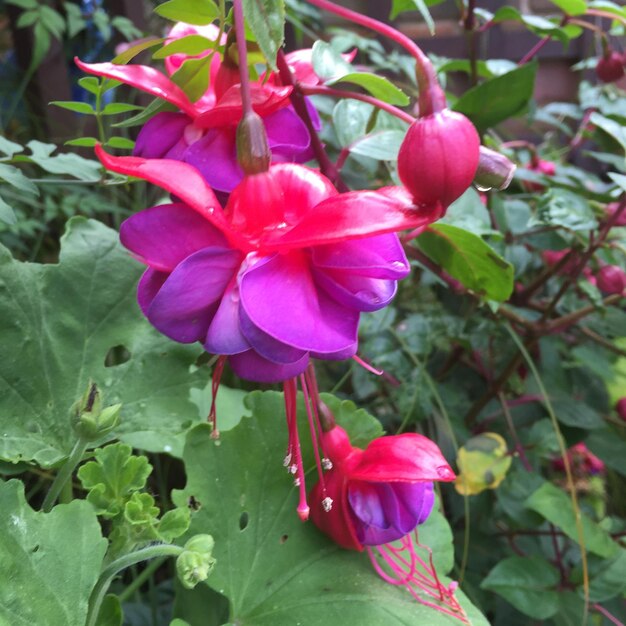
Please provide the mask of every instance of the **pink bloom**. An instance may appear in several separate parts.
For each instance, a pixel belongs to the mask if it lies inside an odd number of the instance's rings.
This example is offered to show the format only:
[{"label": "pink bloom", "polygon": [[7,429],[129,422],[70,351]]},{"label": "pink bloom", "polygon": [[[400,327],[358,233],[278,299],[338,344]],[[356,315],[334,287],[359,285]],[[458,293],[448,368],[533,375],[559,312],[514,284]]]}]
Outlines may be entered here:
[{"label": "pink bloom", "polygon": [[[603,462],[596,456],[590,452],[583,441],[567,449],[567,456],[574,472],[583,475],[589,474],[594,475],[604,472],[605,466]],[[564,463],[562,458],[557,458],[553,463],[554,469],[564,471]]]},{"label": "pink bloom", "polygon": [[[535,157],[528,166],[529,170],[545,176],[553,177],[556,173],[556,168],[553,162]],[[543,191],[545,189],[545,185],[537,182],[525,182],[524,186],[528,191],[539,192]]]},{"label": "pink bloom", "polygon": [[107,169],[144,178],[165,188],[177,198],[177,202],[148,209],[128,218],[121,228],[121,242],[148,267],[139,285],[138,300],[143,312],[157,329],[176,341],[187,343],[201,341],[208,351],[229,356],[232,368],[243,378],[269,383],[284,380],[303,372],[310,358],[347,359],[356,353],[359,313],[383,308],[395,294],[396,281],[408,274],[410,268],[394,231],[426,225],[440,216],[435,210],[417,210],[401,188],[338,194],[327,178],[313,170],[293,164],[273,165],[267,173],[248,176],[234,189],[224,210],[199,173],[190,165],[174,161],[110,156],[98,147],[98,155]]},{"label": "pink bloom", "polygon": [[572,248],[567,248],[559,251],[551,250],[546,250],[541,253],[544,261],[548,266],[553,266],[558,264],[564,258],[569,255],[569,259],[559,271],[558,274],[566,274],[572,272],[577,266],[578,262],[576,253],[572,253]]},{"label": "pink bloom", "polygon": [[597,286],[604,294],[622,294],[626,289],[626,274],[623,269],[616,265],[605,265],[596,273]]}]

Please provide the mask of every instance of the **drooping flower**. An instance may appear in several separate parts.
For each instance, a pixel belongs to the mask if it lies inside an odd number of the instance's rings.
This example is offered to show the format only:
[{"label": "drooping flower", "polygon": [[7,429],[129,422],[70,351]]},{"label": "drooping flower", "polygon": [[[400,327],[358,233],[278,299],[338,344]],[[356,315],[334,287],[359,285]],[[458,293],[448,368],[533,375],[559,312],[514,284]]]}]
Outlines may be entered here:
[{"label": "drooping flower", "polygon": [[445,109],[415,120],[411,125],[402,143],[398,156],[398,174],[403,184],[413,196],[415,204],[429,206],[439,204],[443,211],[469,188],[477,172],[480,154],[480,139],[474,126],[464,115]]},{"label": "drooping flower", "polygon": [[430,516],[435,500],[432,481],[454,481],[455,475],[435,443],[422,435],[411,433],[374,439],[364,450],[352,446],[346,432],[336,424],[321,434],[320,443],[331,467],[314,487],[309,498],[311,505],[311,519],[322,531],[343,548],[360,551],[366,550],[376,571],[389,583],[404,585],[416,600],[465,621],[465,617],[454,595],[455,583],[448,587],[442,586],[430,558],[428,563],[421,557],[418,548],[429,551],[417,542],[417,528]]},{"label": "drooping flower", "polygon": [[614,50],[608,48],[600,59],[599,59],[595,69],[596,74],[601,81],[607,83],[615,82],[621,79],[625,74],[624,66],[625,62],[621,54]]},{"label": "drooping flower", "polygon": [[98,148],[99,157],[108,169],[146,179],[168,190],[180,201],[147,209],[127,219],[121,229],[121,242],[148,267],[139,284],[138,299],[143,312],[156,328],[174,340],[185,343],[201,342],[209,352],[228,356],[235,373],[244,378],[261,382],[278,382],[302,373],[310,358],[345,359],[356,354],[359,313],[383,308],[395,294],[396,281],[408,274],[409,265],[394,231],[424,226],[441,216],[436,210],[416,209],[403,189],[391,187],[378,190],[339,194],[322,174],[300,165],[286,164],[273,165],[268,172],[245,177],[233,191],[224,210],[199,173],[190,165],[174,161],[111,156]]},{"label": "drooping flower", "polygon": [[[221,60],[218,53],[214,53],[210,63],[210,82],[207,90],[197,102],[192,102],[181,88],[168,76],[148,66],[140,65],[118,65],[111,63],[88,64],[76,59],[76,63],[83,71],[99,76],[117,80],[160,98],[175,106],[179,112],[159,112],[142,127],[136,142],[134,154],[145,158],[167,158],[191,163],[215,191],[230,193],[244,175],[237,161],[236,146],[236,127],[242,116],[241,87],[237,68]],[[293,87],[253,81],[250,85],[253,110],[263,118],[273,162],[306,162],[312,158],[309,132],[290,104],[289,97]],[[168,36],[169,40],[196,33],[214,41],[219,31],[213,24],[202,28],[180,23],[174,26]],[[188,56],[182,54],[174,54],[166,58],[166,70],[171,76]],[[318,123],[319,119],[311,106],[314,121]]]}]

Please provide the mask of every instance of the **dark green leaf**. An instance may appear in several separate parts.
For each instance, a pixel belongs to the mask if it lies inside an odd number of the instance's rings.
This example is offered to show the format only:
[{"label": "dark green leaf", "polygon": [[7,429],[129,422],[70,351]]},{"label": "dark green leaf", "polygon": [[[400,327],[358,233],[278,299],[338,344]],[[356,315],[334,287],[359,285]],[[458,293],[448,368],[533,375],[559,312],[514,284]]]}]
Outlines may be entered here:
[{"label": "dark green leaf", "polygon": [[276,71],[276,59],[277,53],[284,41],[284,34],[285,12],[284,0],[243,0],[243,6],[246,22],[270,67]]},{"label": "dark green leaf", "polygon": [[177,22],[184,22],[195,25],[207,25],[212,23],[220,14],[218,7],[213,0],[169,0],[169,1],[159,5],[154,10],[156,13],[165,18]]},{"label": "dark green leaf", "polygon": [[1,221],[7,224],[12,225],[17,223],[17,218],[13,209],[13,208],[4,201],[0,195],[0,221]]},{"label": "dark green leaf", "polygon": [[2,163],[0,163],[0,180],[4,180],[10,185],[24,192],[31,194],[38,195],[39,191],[35,184],[27,177],[23,174],[21,170],[16,167]]},{"label": "dark green leaf", "polygon": [[513,266],[496,254],[494,250],[479,237],[472,233],[452,225],[439,224],[431,227],[416,239],[421,250],[453,277],[461,282],[464,286],[480,295],[492,300],[501,301],[507,300],[513,290]]},{"label": "dark green leaf", "polygon": [[558,571],[546,560],[537,556],[525,557],[512,556],[502,561],[492,569],[481,584],[481,588],[493,591],[503,597],[522,613],[538,620],[544,620],[552,616],[557,612],[559,607],[558,594],[555,588],[559,581]]},{"label": "dark green leaf", "polygon": [[453,109],[468,116],[481,133],[507,119],[523,112],[532,97],[537,66],[536,62],[532,62],[476,86],[464,93],[454,105]]},{"label": "dark green leaf", "polygon": [[133,111],[143,110],[143,107],[124,103],[111,103],[106,105],[102,111],[102,115],[115,115],[128,112]]},{"label": "dark green leaf", "polygon": [[357,85],[363,88],[376,98],[383,101],[391,104],[405,106],[409,104],[409,98],[402,91],[386,78],[382,76],[366,72],[350,72],[340,77],[327,81],[327,85],[333,85],[339,83],[348,83]]},{"label": "dark green leaf", "polygon": [[96,626],[122,626],[123,618],[122,608],[118,597],[112,594],[110,594],[105,596],[98,615]]},{"label": "dark green leaf", "polygon": [[595,430],[585,441],[590,450],[596,455],[608,466],[618,472],[623,476],[626,476],[626,456],[624,453],[626,443],[621,435],[613,429]]}]

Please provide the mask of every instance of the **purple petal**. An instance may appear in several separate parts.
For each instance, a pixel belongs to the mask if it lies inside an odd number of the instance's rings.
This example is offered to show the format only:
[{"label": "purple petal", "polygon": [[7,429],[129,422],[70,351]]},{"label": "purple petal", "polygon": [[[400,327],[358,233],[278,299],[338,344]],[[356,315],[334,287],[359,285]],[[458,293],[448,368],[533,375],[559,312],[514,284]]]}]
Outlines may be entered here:
[{"label": "purple petal", "polygon": [[229,357],[229,361],[235,374],[241,378],[252,381],[264,383],[277,383],[294,377],[304,372],[308,364],[309,360],[308,354],[294,363],[279,365],[265,359],[252,350],[235,355]]},{"label": "purple petal", "polygon": [[213,189],[225,192],[231,192],[236,185],[242,180],[243,172],[237,162],[235,135],[233,129],[221,129],[217,128],[210,130],[199,140],[194,143],[186,150],[184,160],[192,165],[198,170]]},{"label": "purple petal", "polygon": [[322,127],[322,123],[318,112],[311,99],[307,97],[304,98],[309,115],[310,115],[313,127],[317,132],[321,131]]},{"label": "purple petal", "polygon": [[137,138],[133,153],[134,156],[139,156],[145,158],[165,158],[172,149],[183,137],[185,128],[193,122],[188,116],[182,113],[168,112],[162,112],[154,116],[144,125]]},{"label": "purple petal", "polygon": [[340,305],[316,287],[310,271],[308,258],[302,252],[292,252],[265,258],[244,272],[240,282],[241,304],[252,324],[275,340],[301,350],[312,351],[318,354],[334,353],[351,347],[356,342],[359,313]]},{"label": "purple petal", "polygon": [[310,144],[310,136],[305,124],[291,107],[287,107],[279,110],[263,118],[263,121],[266,129],[269,146],[272,151],[273,156],[280,154],[282,161],[290,161],[299,160],[298,158],[303,152],[308,151]]},{"label": "purple petal", "polygon": [[344,270],[357,274],[375,278],[400,280],[409,274],[410,266],[398,238],[395,234],[384,234],[372,237],[332,244],[316,246],[312,248],[312,262],[314,266],[321,269]]},{"label": "purple petal", "polygon": [[138,284],[137,293],[138,303],[144,315],[147,317],[147,310],[169,275],[168,273],[158,271],[148,268],[142,276]]},{"label": "purple petal", "polygon": [[397,287],[396,281],[365,277],[345,272],[327,270],[323,271],[313,271],[317,285],[321,286],[331,297],[344,306],[352,309],[369,312],[381,309],[389,303],[395,295]]},{"label": "purple petal", "polygon": [[239,329],[239,293],[236,281],[234,279],[223,295],[219,306],[210,324],[204,344],[207,351],[216,354],[231,355],[250,350],[250,345]]},{"label": "purple petal", "polygon": [[210,247],[227,247],[227,242],[222,234],[196,211],[183,204],[168,204],[149,208],[134,215],[123,222],[120,231],[120,237],[122,244],[149,266],[160,271],[170,272],[187,257],[203,248]]},{"label": "purple petal", "polygon": [[177,266],[167,279],[148,308],[147,317],[154,326],[165,335],[179,342],[188,343],[205,339],[209,325],[217,310],[219,301],[242,261],[240,252],[221,248],[205,248],[187,258]]}]

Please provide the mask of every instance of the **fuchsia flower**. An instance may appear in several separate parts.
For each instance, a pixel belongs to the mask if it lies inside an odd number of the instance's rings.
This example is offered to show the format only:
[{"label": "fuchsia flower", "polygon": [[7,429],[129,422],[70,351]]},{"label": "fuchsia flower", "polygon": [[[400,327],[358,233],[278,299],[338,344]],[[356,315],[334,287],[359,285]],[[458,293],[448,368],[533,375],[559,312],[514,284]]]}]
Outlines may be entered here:
[{"label": "fuchsia flower", "polygon": [[[448,588],[441,584],[431,562],[427,564],[419,555],[417,539],[416,528],[428,518],[434,505],[433,481],[454,481],[455,475],[436,444],[422,435],[411,433],[374,439],[364,450],[351,446],[347,433],[341,427],[335,426],[326,432],[321,433],[320,446],[328,458],[331,469],[322,475],[310,494],[312,521],[334,541],[344,548],[361,551],[366,550],[376,570],[382,578],[393,584],[403,584],[418,601],[464,620],[463,612],[454,597],[455,582]],[[428,596],[439,601],[439,606],[427,600]],[[415,530],[415,542],[411,535]]]},{"label": "fuchsia flower", "polygon": [[625,75],[625,71],[624,67],[625,61],[621,54],[611,49],[607,49],[604,54],[599,60],[595,68],[596,74],[601,81],[607,83],[615,82],[619,80]]},{"label": "fuchsia flower", "polygon": [[[111,63],[86,64],[76,58],[76,63],[83,71],[99,76],[117,80],[163,99],[176,107],[180,112],[162,112],[157,114],[144,125],[137,139],[134,154],[146,158],[167,158],[191,163],[215,191],[230,193],[244,175],[237,161],[235,135],[237,126],[242,116],[241,89],[238,70],[221,61],[219,55],[215,52],[210,67],[210,84],[205,94],[197,102],[191,102],[185,93],[172,79],[147,65],[118,65]],[[312,158],[309,131],[290,105],[289,97],[293,87],[273,84],[250,83],[253,108],[263,119],[274,162],[306,162]],[[214,25],[200,28],[181,23],[174,26],[169,35],[169,40],[192,34],[199,34],[214,40],[219,31]],[[171,76],[187,57],[180,53],[166,58],[166,69]],[[310,106],[315,124],[320,123],[315,110]]]},{"label": "fuchsia flower", "polygon": [[603,293],[611,295],[614,294],[622,294],[626,289],[626,272],[620,267],[616,265],[604,265],[596,274],[597,286]]},{"label": "fuchsia flower", "polygon": [[[578,474],[587,475],[587,474],[594,475],[603,473],[605,469],[605,465],[597,456],[590,452],[583,441],[567,449],[567,456],[574,472]],[[565,469],[563,459],[559,458],[554,460],[553,467],[558,470],[562,471]]]},{"label": "fuchsia flower", "polygon": [[409,265],[394,231],[425,226],[441,216],[436,210],[417,209],[403,189],[395,187],[339,194],[323,175],[306,167],[293,164],[273,165],[268,172],[247,177],[234,189],[224,210],[200,174],[190,165],[175,161],[111,156],[98,147],[98,155],[107,169],[147,179],[172,193],[178,202],[150,208],[127,219],[121,227],[121,242],[148,267],[139,284],[138,299],[143,313],[159,331],[182,343],[201,342],[209,352],[228,356],[233,370],[242,378],[262,382],[278,382],[302,373],[310,358],[345,359],[356,353],[359,313],[383,308],[395,294],[397,281],[409,273]]}]

